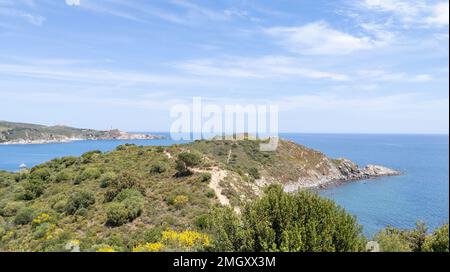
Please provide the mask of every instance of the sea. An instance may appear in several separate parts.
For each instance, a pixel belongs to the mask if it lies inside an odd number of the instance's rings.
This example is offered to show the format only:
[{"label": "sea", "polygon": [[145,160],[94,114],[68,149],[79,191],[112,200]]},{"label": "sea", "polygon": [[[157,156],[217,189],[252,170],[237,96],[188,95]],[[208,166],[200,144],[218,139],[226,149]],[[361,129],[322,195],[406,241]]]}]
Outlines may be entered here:
[{"label": "sea", "polygon": [[[285,133],[281,137],[320,151],[331,157],[349,159],[361,166],[369,164],[378,164],[401,171],[404,175],[398,176],[356,181],[319,190],[320,195],[333,200],[357,217],[358,221],[363,227],[364,232],[369,238],[388,225],[400,228],[413,228],[417,222],[421,221],[426,223],[431,230],[449,221],[449,135],[410,135],[376,134],[303,134]],[[168,137],[166,139],[150,140],[122,140],[78,141],[67,143],[28,145],[0,145],[0,170],[11,171],[18,171],[21,164],[31,167],[55,158],[65,156],[77,156],[92,150],[110,151],[120,144],[131,143],[138,145],[161,145],[168,146],[180,142],[171,140],[167,133],[150,133]]]}]

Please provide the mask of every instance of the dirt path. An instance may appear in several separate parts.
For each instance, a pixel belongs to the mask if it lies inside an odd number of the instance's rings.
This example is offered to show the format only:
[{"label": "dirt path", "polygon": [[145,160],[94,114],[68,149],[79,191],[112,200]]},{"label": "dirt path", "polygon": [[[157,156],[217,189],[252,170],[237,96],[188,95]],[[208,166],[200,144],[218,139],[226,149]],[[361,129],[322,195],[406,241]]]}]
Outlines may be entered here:
[{"label": "dirt path", "polygon": [[166,150],[165,149],[164,154],[170,159],[172,159],[174,157]]},{"label": "dirt path", "polygon": [[228,165],[231,158],[232,153],[232,149],[230,148],[227,159],[227,163]]},{"label": "dirt path", "polygon": [[211,180],[209,184],[208,183],[208,187],[214,190],[215,194],[219,201],[221,205],[228,206],[230,206],[230,202],[228,198],[224,195],[222,193],[222,189],[220,186],[220,182],[224,179],[225,179],[227,175],[227,171],[221,169],[217,167],[215,167],[210,170],[191,169],[195,172],[204,173],[210,173],[211,175]]}]

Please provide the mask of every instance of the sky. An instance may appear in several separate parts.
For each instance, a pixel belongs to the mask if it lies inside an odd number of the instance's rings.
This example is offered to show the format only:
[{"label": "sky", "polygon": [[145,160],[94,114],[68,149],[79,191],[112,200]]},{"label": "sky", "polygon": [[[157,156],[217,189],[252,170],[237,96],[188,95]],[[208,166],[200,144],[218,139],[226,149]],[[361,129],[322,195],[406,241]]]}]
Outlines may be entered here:
[{"label": "sky", "polygon": [[117,128],[128,131],[168,131],[172,121],[168,112],[174,104],[191,104],[193,97],[202,97],[204,103],[221,105],[274,104],[279,106],[279,130],[285,132],[348,133],[449,133],[449,0],[276,0],[217,0],[213,1],[171,0],[0,0],[0,120],[18,121],[51,125],[62,124],[86,128],[106,129]]}]

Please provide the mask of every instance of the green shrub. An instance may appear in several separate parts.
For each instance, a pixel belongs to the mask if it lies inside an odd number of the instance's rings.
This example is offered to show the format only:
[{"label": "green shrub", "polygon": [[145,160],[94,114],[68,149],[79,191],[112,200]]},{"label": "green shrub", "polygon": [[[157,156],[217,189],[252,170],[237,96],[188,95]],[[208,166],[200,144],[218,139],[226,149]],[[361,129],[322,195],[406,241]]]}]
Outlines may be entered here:
[{"label": "green shrub", "polygon": [[46,181],[48,181],[51,175],[50,171],[46,168],[33,168],[30,173],[30,179]]},{"label": "green shrub", "polygon": [[28,180],[24,183],[23,187],[24,189],[22,198],[25,200],[32,200],[37,198],[42,195],[46,187],[46,183],[42,180],[32,179],[33,180]]},{"label": "green shrub", "polygon": [[214,190],[210,189],[209,188],[206,192],[206,197],[211,198],[215,197],[215,193]]},{"label": "green shrub", "polygon": [[80,159],[81,159],[81,162],[85,164],[93,162],[93,160],[97,157],[103,153],[99,150],[93,150],[95,151],[90,151],[83,154]]},{"label": "green shrub", "polygon": [[192,173],[189,169],[189,168],[194,167],[200,164],[201,160],[201,158],[199,155],[187,152],[183,152],[178,155],[176,162],[176,169],[178,173],[176,174],[179,176],[184,176],[191,175]]},{"label": "green shrub", "polygon": [[57,183],[71,180],[72,177],[71,176],[69,172],[65,170],[64,170],[60,171],[60,172],[56,174],[55,178],[55,182],[57,182]]},{"label": "green shrub", "polygon": [[22,202],[17,202],[13,201],[11,202],[3,202],[0,206],[0,215],[4,216],[5,217],[10,217],[15,215],[24,205]]},{"label": "green shrub", "polygon": [[209,173],[201,173],[198,180],[201,182],[208,183],[206,182],[210,182],[211,178],[211,174]]},{"label": "green shrub", "polygon": [[129,222],[128,211],[124,203],[115,202],[111,202],[113,203],[110,203],[107,209],[107,223],[113,226],[119,226],[125,224]]},{"label": "green shrub", "polygon": [[167,171],[167,169],[166,165],[160,162],[158,163],[153,164],[150,168],[150,174],[161,174]]},{"label": "green shrub", "polygon": [[145,193],[145,189],[139,181],[139,179],[128,172],[123,172],[116,178],[118,179],[113,180],[109,187],[111,188],[105,193],[105,202],[109,202],[113,200],[122,190],[133,188],[139,191],[143,194]]},{"label": "green shrub", "polygon": [[257,168],[255,168],[253,167],[249,169],[248,172],[251,177],[255,179],[259,179],[260,177],[260,176],[259,172]]},{"label": "green shrub", "polygon": [[449,225],[448,223],[438,228],[428,237],[427,238],[424,244],[424,251],[431,252],[449,252]]},{"label": "green shrub", "polygon": [[427,227],[422,223],[417,223],[416,228],[411,230],[405,229],[398,229],[390,226],[382,230],[374,236],[374,240],[380,244],[380,250],[384,252],[449,252],[449,232],[448,223],[438,228],[431,234],[427,234]]},{"label": "green shrub", "polygon": [[285,193],[281,186],[271,186],[266,189],[264,197],[248,204],[240,216],[236,215],[230,208],[215,210],[211,215],[209,224],[211,231],[215,237],[214,250],[223,251],[233,251],[276,252],[280,251],[297,252],[332,252],[363,251],[365,246],[365,239],[362,234],[361,229],[354,217],[348,214],[331,200],[324,199],[312,193],[304,191],[293,194]]},{"label": "green shrub", "polygon": [[139,217],[142,212],[144,204],[143,196],[138,190],[134,189],[125,189],[120,192],[109,205],[107,209],[107,223],[113,226],[119,226],[132,221],[136,218]]},{"label": "green shrub", "polygon": [[102,174],[100,178],[100,186],[101,188],[105,188],[107,187],[114,182],[117,178],[117,177],[116,173],[112,172],[107,172],[103,174]]},{"label": "green shrub", "polygon": [[79,184],[84,181],[87,180],[93,180],[98,178],[101,176],[101,172],[99,169],[92,167],[85,169],[82,173],[77,176],[75,180],[75,184]]},{"label": "green shrub", "polygon": [[69,198],[66,205],[66,209],[65,209],[68,214],[75,214],[78,210],[82,208],[86,209],[87,208],[95,203],[95,197],[93,193],[88,191],[80,191],[72,194]]},{"label": "green shrub", "polygon": [[14,223],[17,225],[24,225],[28,224],[33,220],[34,216],[34,211],[32,208],[26,207],[24,207],[19,210],[18,211],[14,219]]},{"label": "green shrub", "polygon": [[65,168],[66,168],[73,165],[74,164],[78,161],[78,158],[76,157],[71,156],[68,156],[61,158],[61,162],[63,163]]}]

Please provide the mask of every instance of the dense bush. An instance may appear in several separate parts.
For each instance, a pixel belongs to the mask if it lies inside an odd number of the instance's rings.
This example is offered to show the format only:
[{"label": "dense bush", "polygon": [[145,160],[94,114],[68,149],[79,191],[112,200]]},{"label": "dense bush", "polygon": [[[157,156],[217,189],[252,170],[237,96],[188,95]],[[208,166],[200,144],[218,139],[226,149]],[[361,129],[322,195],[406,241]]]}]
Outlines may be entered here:
[{"label": "dense bush", "polygon": [[90,151],[83,154],[80,159],[81,159],[81,162],[85,164],[93,162],[94,158],[103,153],[99,150],[93,150],[95,151]]},{"label": "dense bush", "polygon": [[44,181],[36,179],[30,179],[32,180],[27,180],[23,185],[24,192],[22,198],[25,200],[32,200],[42,195],[46,187],[46,183]]},{"label": "dense bush", "polygon": [[99,178],[101,175],[101,171],[98,169],[94,167],[91,167],[86,169],[77,176],[75,180],[75,184],[79,184],[84,181],[87,180],[91,180]]},{"label": "dense bush", "polygon": [[4,202],[0,203],[0,215],[5,217],[9,217],[14,216],[17,212],[19,210],[23,207],[24,207],[24,204],[21,202],[12,201],[10,202]]},{"label": "dense bush", "polygon": [[206,183],[210,181],[211,179],[211,174],[209,173],[201,173],[199,177],[199,181],[202,182]]},{"label": "dense bush", "polygon": [[178,155],[176,162],[176,170],[178,171],[177,175],[180,176],[184,176],[191,175],[192,173],[189,169],[189,168],[194,167],[200,164],[201,160],[201,158],[199,155],[187,152],[183,152]]},{"label": "dense bush", "polygon": [[14,223],[17,225],[24,225],[28,224],[33,220],[34,216],[34,211],[32,208],[26,207],[24,207],[19,210],[18,211],[14,219]]},{"label": "dense bush", "polygon": [[68,181],[72,179],[72,177],[68,171],[64,170],[60,171],[60,172],[56,174],[55,178],[55,182],[59,183],[60,182]]},{"label": "dense bush", "polygon": [[153,164],[150,168],[150,174],[161,174],[167,171],[167,166],[161,162]]},{"label": "dense bush", "polygon": [[214,249],[220,251],[249,251],[262,252],[266,251],[273,252],[281,251],[300,252],[314,252],[335,251],[339,252],[364,250],[365,240],[361,232],[362,228],[357,223],[355,218],[347,213],[333,202],[322,198],[314,194],[304,191],[293,194],[285,193],[281,186],[270,186],[266,191],[264,196],[247,205],[241,216],[237,216],[231,209],[216,210],[211,216],[210,228],[216,239],[214,243]]},{"label": "dense bush", "polygon": [[259,179],[260,177],[260,175],[258,169],[254,167],[253,167],[249,169],[248,172],[250,176],[254,179]]},{"label": "dense bush", "polygon": [[422,252],[426,251],[447,252],[449,251],[449,233],[448,224],[445,225],[437,229],[431,234],[427,234],[427,227],[422,223],[417,223],[416,228],[412,230],[398,229],[390,226],[384,229],[374,236],[374,240],[378,242],[380,246],[380,250],[386,252]]},{"label": "dense bush", "polygon": [[109,202],[113,200],[122,190],[129,189],[133,188],[141,192],[142,194],[145,193],[145,189],[139,181],[139,179],[135,176],[128,172],[121,172],[116,179],[112,180],[108,190],[105,194],[105,202]]},{"label": "dense bush", "polygon": [[112,172],[107,172],[103,174],[102,174],[100,178],[100,186],[101,188],[105,188],[109,186],[110,184],[114,183],[114,182],[117,178],[117,177],[116,173]]},{"label": "dense bush", "polygon": [[33,168],[30,173],[30,179],[46,181],[49,180],[49,179],[51,175],[50,171],[46,168]]},{"label": "dense bush", "polygon": [[109,205],[107,211],[107,223],[113,226],[119,226],[132,221],[139,216],[142,212],[144,204],[143,196],[138,190],[134,189],[125,189],[120,192]]},{"label": "dense bush", "polygon": [[66,207],[65,209],[68,214],[75,214],[78,210],[83,208],[85,209],[95,203],[95,197],[93,193],[88,191],[79,191],[74,193],[69,197],[69,198],[67,202]]},{"label": "dense bush", "polygon": [[438,228],[429,236],[427,236],[427,238],[423,246],[424,251],[433,252],[449,252],[449,224],[446,224]]}]

